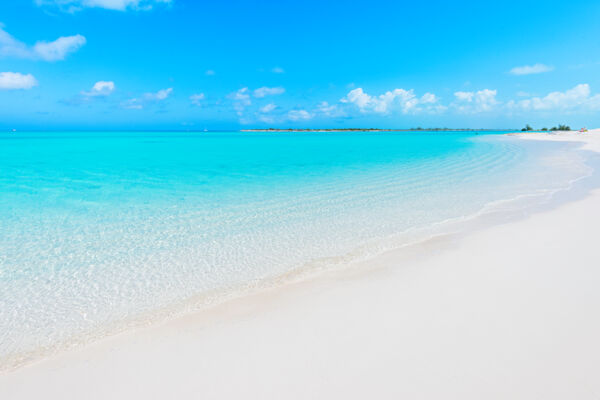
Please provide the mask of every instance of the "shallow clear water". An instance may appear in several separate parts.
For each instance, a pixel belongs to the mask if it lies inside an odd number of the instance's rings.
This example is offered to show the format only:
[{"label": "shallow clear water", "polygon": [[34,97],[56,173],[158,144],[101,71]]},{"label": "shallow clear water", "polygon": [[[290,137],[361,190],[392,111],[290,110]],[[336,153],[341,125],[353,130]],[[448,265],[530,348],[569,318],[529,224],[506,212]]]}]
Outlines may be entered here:
[{"label": "shallow clear water", "polygon": [[18,362],[55,347],[102,334],[165,309],[176,312],[203,295],[216,298],[299,269],[322,268],[369,256],[439,232],[447,221],[465,218],[524,195],[543,195],[562,188],[589,172],[580,153],[565,150],[570,144],[521,140],[503,135],[448,132],[424,133],[301,133],[60,132],[54,133],[0,133],[0,363]]}]

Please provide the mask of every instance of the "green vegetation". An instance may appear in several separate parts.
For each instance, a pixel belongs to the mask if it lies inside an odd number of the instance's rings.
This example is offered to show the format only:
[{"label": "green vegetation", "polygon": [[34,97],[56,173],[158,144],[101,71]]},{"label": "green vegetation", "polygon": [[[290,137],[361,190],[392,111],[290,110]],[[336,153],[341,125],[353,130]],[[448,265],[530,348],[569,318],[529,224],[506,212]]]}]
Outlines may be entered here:
[{"label": "green vegetation", "polygon": [[534,129],[528,124],[523,128],[522,127],[521,131],[531,131]]},{"label": "green vegetation", "polygon": [[[553,127],[549,129],[545,127],[540,129],[542,130],[540,131],[569,131],[572,129],[567,125],[560,124],[557,126]],[[524,132],[527,131],[533,131],[534,129],[528,124],[523,128],[520,130]]]}]

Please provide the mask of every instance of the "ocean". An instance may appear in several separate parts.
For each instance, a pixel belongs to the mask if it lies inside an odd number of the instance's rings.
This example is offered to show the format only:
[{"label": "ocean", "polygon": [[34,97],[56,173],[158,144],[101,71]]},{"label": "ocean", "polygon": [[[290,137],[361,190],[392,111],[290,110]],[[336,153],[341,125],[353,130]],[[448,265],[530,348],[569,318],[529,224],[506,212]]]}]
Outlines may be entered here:
[{"label": "ocean", "polygon": [[18,365],[70,345],[86,342],[133,326],[178,315],[240,294],[337,268],[450,231],[461,229],[460,223],[493,212],[523,210],[548,201],[555,192],[567,189],[577,180],[590,174],[585,154],[574,150],[574,144],[523,140],[497,132],[354,132],[350,133],[168,132],[18,132],[0,134],[0,367]]}]

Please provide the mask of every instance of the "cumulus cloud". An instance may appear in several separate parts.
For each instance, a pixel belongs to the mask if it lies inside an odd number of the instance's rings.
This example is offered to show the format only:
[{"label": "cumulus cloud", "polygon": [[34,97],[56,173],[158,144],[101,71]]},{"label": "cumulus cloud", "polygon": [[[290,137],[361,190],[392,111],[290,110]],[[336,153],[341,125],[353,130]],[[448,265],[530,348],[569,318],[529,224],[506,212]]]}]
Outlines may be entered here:
[{"label": "cumulus cloud", "polygon": [[336,104],[330,104],[324,100],[323,102],[319,103],[316,108],[316,112],[326,117],[341,117],[346,115],[344,111]]},{"label": "cumulus cloud", "polygon": [[372,97],[364,92],[362,88],[352,89],[343,99],[339,100],[344,103],[352,103],[359,107],[363,111],[368,105],[372,103]]},{"label": "cumulus cloud", "polygon": [[437,103],[439,99],[438,98],[437,96],[431,93],[426,93],[421,97],[420,102],[422,104],[432,104]]},{"label": "cumulus cloud", "polygon": [[270,103],[260,108],[260,112],[265,113],[269,113],[273,111],[277,106],[274,104],[272,103]]},{"label": "cumulus cloud", "polygon": [[199,94],[194,94],[190,96],[190,99],[193,105],[201,106],[201,102],[205,99],[205,97],[204,93],[197,93]]},{"label": "cumulus cloud", "polygon": [[467,113],[491,112],[498,103],[496,99],[497,90],[484,89],[474,92],[459,91],[454,93],[456,101],[451,105],[460,112]]},{"label": "cumulus cloud", "polygon": [[302,109],[300,110],[293,110],[289,111],[287,115],[289,120],[294,121],[299,121],[312,119],[313,115],[307,111]]},{"label": "cumulus cloud", "polygon": [[458,91],[454,93],[454,94],[457,100],[461,101],[470,102],[471,102],[475,94],[474,92],[470,92]]},{"label": "cumulus cloud", "polygon": [[147,100],[154,101],[160,101],[164,100],[173,92],[173,88],[166,88],[168,89],[163,89],[158,91],[154,93],[145,93],[143,97]]},{"label": "cumulus cloud", "polygon": [[229,95],[229,98],[233,99],[233,100],[242,102],[248,105],[252,104],[251,103],[250,98],[249,91],[247,87],[244,87],[233,93]]},{"label": "cumulus cloud", "polygon": [[258,98],[262,98],[267,96],[283,94],[286,90],[282,87],[263,87],[256,89],[253,93],[254,97]]},{"label": "cumulus cloud", "polygon": [[168,4],[172,2],[172,0],[36,0],[36,4],[39,6],[53,6],[63,11],[72,13],[87,8],[101,8],[111,10],[124,11],[129,9],[140,10],[151,10],[155,4]]},{"label": "cumulus cloud", "polygon": [[537,74],[551,71],[555,68],[543,64],[537,63],[538,64],[530,65],[520,66],[512,68],[509,72],[514,75],[522,75]]},{"label": "cumulus cloud", "polygon": [[115,86],[114,82],[110,81],[99,81],[95,83],[90,91],[83,91],[82,94],[87,97],[104,97],[109,95],[115,90]]},{"label": "cumulus cloud", "polygon": [[433,106],[439,101],[437,97],[431,93],[427,93],[420,98],[416,96],[413,90],[397,89],[392,90],[378,96],[373,96],[368,94],[361,88],[357,88],[350,91],[345,97],[340,100],[343,103],[356,105],[361,112],[373,112],[381,114],[386,114],[396,109],[405,114],[410,113],[414,113],[426,110],[433,111],[437,108]]},{"label": "cumulus cloud", "polygon": [[86,42],[86,38],[79,34],[71,36],[60,37],[52,42],[40,41],[36,42],[33,46],[29,46],[15,38],[3,29],[3,25],[0,23],[0,56],[9,57],[35,59],[40,59],[46,61],[54,61],[63,60],[67,55],[80,49]]},{"label": "cumulus cloud", "polygon": [[279,67],[275,66],[277,67],[272,68],[271,72],[278,74],[283,74],[285,72],[283,68]]},{"label": "cumulus cloud", "polygon": [[563,92],[557,91],[549,93],[543,97],[534,97],[517,101],[511,101],[506,105],[511,110],[534,111],[596,111],[600,110],[600,94],[592,95],[589,84],[579,84],[572,88]]},{"label": "cumulus cloud", "polygon": [[66,105],[73,106],[78,106],[84,104],[88,104],[93,101],[106,98],[113,93],[116,88],[114,82],[110,81],[97,81],[90,90],[82,90],[79,94],[67,99],[60,100],[60,102]]},{"label": "cumulus cloud", "polygon": [[31,88],[37,85],[37,81],[33,75],[29,74],[24,74],[12,72],[0,72],[0,90],[15,90],[22,89],[26,90]]},{"label": "cumulus cloud", "polygon": [[215,71],[213,70],[207,70],[205,73],[205,75],[209,76],[213,76],[215,75]]},{"label": "cumulus cloud", "polygon": [[456,91],[449,103],[443,104],[440,98],[434,94],[428,92],[420,96],[415,95],[414,90],[398,89],[391,90],[379,95],[371,95],[359,87],[351,90],[337,103],[320,102],[314,106],[287,110],[272,103],[251,109],[254,92],[245,87],[229,95],[242,123],[284,123],[288,121],[300,122],[318,118],[349,117],[353,115],[352,110],[373,114],[386,115],[393,113],[413,114],[420,113],[438,114],[447,111],[462,114],[494,113],[498,114],[522,112],[529,114],[536,112],[559,112],[568,113],[600,111],[600,93],[594,94],[588,84],[580,84],[568,90],[551,92],[544,96],[534,96],[524,92],[519,92],[517,97],[509,101],[499,101],[497,90],[485,89],[470,91]]},{"label": "cumulus cloud", "polygon": [[162,89],[156,92],[151,92],[143,94],[140,98],[133,98],[122,103],[122,107],[129,109],[143,109],[146,104],[156,103],[161,102],[167,99],[173,91],[172,87],[166,89]]},{"label": "cumulus cloud", "polygon": [[235,92],[228,95],[229,99],[233,100],[234,108],[238,116],[242,116],[243,113],[246,107],[250,106],[252,103],[250,99],[249,89],[246,87],[244,87]]}]

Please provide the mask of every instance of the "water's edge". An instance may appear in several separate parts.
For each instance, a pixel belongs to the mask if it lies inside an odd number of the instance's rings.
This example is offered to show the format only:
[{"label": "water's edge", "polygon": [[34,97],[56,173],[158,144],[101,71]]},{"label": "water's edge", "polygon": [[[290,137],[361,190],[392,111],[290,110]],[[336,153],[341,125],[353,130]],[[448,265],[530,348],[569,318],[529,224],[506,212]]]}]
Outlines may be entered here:
[{"label": "water's edge", "polygon": [[196,312],[235,299],[266,290],[316,277],[323,272],[341,271],[360,261],[370,260],[389,252],[397,252],[407,250],[414,251],[418,247],[431,242],[441,236],[450,236],[458,239],[489,227],[526,218],[533,214],[553,210],[564,204],[586,197],[593,190],[600,187],[600,155],[591,151],[579,149],[573,151],[585,153],[585,163],[589,168],[589,173],[571,182],[567,186],[548,193],[538,193],[520,196],[514,199],[502,199],[487,205],[477,213],[469,216],[436,224],[435,234],[431,234],[425,230],[420,237],[411,231],[412,242],[403,241],[402,234],[395,235],[387,240],[378,244],[377,251],[361,252],[361,249],[340,257],[321,259],[280,275],[273,276],[234,287],[228,287],[204,293],[190,298],[183,302],[141,314],[133,318],[108,325],[92,334],[81,335],[68,342],[57,344],[26,353],[14,354],[0,362],[0,372],[10,371],[40,360],[48,356],[117,334],[130,329],[143,327],[177,318],[184,315]]}]

